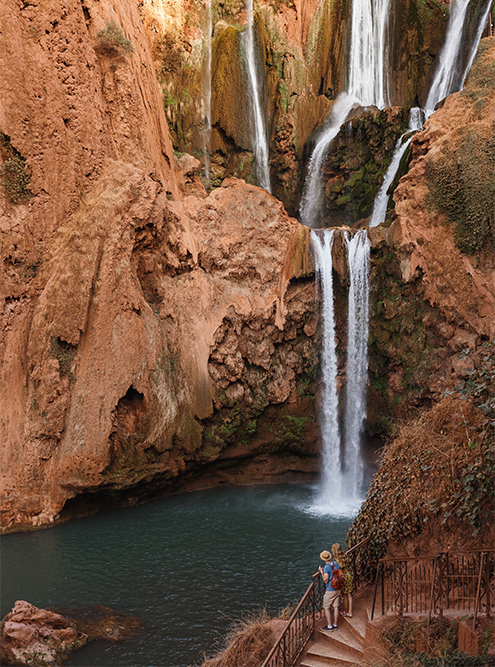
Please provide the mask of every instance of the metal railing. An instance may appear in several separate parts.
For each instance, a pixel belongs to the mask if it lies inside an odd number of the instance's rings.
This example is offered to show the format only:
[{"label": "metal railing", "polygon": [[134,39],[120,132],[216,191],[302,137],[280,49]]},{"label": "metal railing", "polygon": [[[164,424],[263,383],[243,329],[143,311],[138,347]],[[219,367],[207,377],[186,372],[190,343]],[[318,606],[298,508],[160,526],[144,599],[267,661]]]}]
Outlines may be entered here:
[{"label": "metal railing", "polygon": [[312,576],[312,581],[290,618],[285,629],[272,648],[262,667],[293,667],[306,646],[309,640],[313,635],[316,627],[316,623],[322,616],[322,598],[325,586],[319,572]]},{"label": "metal railing", "polygon": [[371,538],[368,536],[346,551],[346,555],[348,560],[352,575],[353,581],[353,590],[354,592],[373,582],[376,569],[376,563],[372,563],[368,550],[361,548],[367,545]]},{"label": "metal railing", "polygon": [[433,615],[442,616],[446,610],[470,611],[474,613],[474,626],[479,613],[484,613],[489,617],[495,610],[494,572],[495,568],[495,550],[468,551],[460,556],[445,552],[441,553],[436,556],[422,558],[380,559],[376,575],[374,597],[371,616],[373,620],[378,592],[380,590],[382,615],[388,612],[393,612],[399,615],[419,613],[428,614],[428,623]]},{"label": "metal railing", "polygon": [[[325,585],[319,572],[312,575],[312,581],[290,618],[285,628],[271,650],[262,667],[293,667],[304,650],[308,642],[314,634],[316,627],[316,623],[322,616],[322,600],[325,589]],[[372,569],[369,560],[360,548],[366,544],[370,538],[366,538],[346,552],[350,567],[353,573],[353,579],[355,591],[371,582]]]}]

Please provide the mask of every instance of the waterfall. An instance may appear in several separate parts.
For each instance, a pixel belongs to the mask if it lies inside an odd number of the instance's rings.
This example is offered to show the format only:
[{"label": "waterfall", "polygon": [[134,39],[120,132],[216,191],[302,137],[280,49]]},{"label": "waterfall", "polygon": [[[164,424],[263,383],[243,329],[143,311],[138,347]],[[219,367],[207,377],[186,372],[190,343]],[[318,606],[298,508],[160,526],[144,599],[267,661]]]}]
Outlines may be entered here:
[{"label": "waterfall", "polygon": [[439,65],[436,69],[435,75],[429,91],[425,107],[427,115],[431,114],[437,103],[446,97],[455,89],[456,81],[459,77],[459,57],[462,41],[463,30],[466,13],[470,0],[455,0],[450,12],[445,42],[440,53]]},{"label": "waterfall", "polygon": [[212,15],[211,0],[207,0],[207,40],[206,45],[207,49],[206,60],[206,65],[204,75],[205,116],[205,127],[203,137],[203,151],[205,163],[205,178],[208,187],[210,183],[210,164],[211,142],[211,73],[212,51]]},{"label": "waterfall", "polygon": [[476,36],[470,49],[468,58],[466,66],[463,71],[460,88],[462,88],[464,84],[465,79],[472,65],[476,55],[483,31],[488,22],[491,7],[493,0],[488,0],[484,11],[481,16],[481,18],[477,30]]},{"label": "waterfall", "polygon": [[309,227],[315,227],[322,205],[323,185],[321,177],[322,165],[327,153],[328,146],[338,133],[354,104],[359,104],[359,100],[344,93],[337,100],[333,108],[327,125],[320,137],[311,156],[308,167],[308,171],[300,206],[300,212],[302,223]]},{"label": "waterfall", "polygon": [[308,165],[308,171],[303,190],[300,207],[300,214],[303,224],[310,227],[316,226],[322,207],[323,184],[321,174],[324,161],[330,144],[337,134],[354,105],[375,105],[382,109],[388,102],[388,95],[385,72],[386,46],[386,30],[388,18],[388,11],[390,0],[353,0],[352,11],[351,41],[347,92],[341,94],[334,105],[329,119],[315,146]]},{"label": "waterfall", "polygon": [[375,200],[372,216],[369,223],[370,228],[376,226],[385,220],[389,196],[387,192],[395,177],[401,160],[415,133],[423,129],[423,114],[427,118],[432,114],[437,103],[446,97],[462,87],[467,74],[473,63],[490,9],[492,0],[488,1],[477,28],[476,36],[470,48],[467,63],[461,73],[459,62],[462,49],[462,40],[463,32],[469,0],[456,0],[451,10],[445,41],[440,54],[439,64],[429,91],[424,111],[416,107],[411,109],[409,126],[407,131],[398,140],[392,160],[385,175],[383,183]]},{"label": "waterfall", "polygon": [[395,178],[402,158],[410,143],[415,133],[422,130],[423,126],[423,114],[421,109],[417,107],[413,107],[410,112],[410,118],[408,128],[404,134],[398,139],[391,162],[385,174],[383,183],[375,199],[373,211],[369,224],[370,227],[374,227],[384,222],[386,216],[389,197],[388,190]]},{"label": "waterfall", "polygon": [[311,240],[315,255],[315,265],[317,281],[320,286],[322,298],[323,339],[322,348],[322,368],[323,386],[322,419],[321,424],[323,448],[323,477],[319,504],[328,508],[334,500],[341,498],[340,477],[340,435],[338,419],[337,362],[335,335],[335,327],[332,264],[332,250],[334,238],[334,230],[311,231]]},{"label": "waterfall", "polygon": [[470,48],[466,65],[463,69],[461,64],[463,31],[467,11],[470,0],[455,0],[450,14],[445,41],[440,55],[439,62],[433,81],[430,88],[425,106],[425,112],[428,117],[432,113],[439,102],[454,92],[461,89],[468,72],[472,65],[477,51],[483,30],[488,18],[492,0],[488,0],[484,11],[481,15],[477,30],[476,36]]},{"label": "waterfall", "polygon": [[268,145],[260,102],[256,65],[254,43],[254,17],[253,0],[247,0],[246,4],[248,19],[247,28],[243,36],[243,41],[245,45],[245,50],[248,74],[248,81],[250,92],[250,105],[252,113],[252,139],[256,173],[260,186],[271,193],[270,178],[268,160]]},{"label": "waterfall", "polygon": [[347,89],[349,95],[356,97],[360,100],[362,106],[374,105],[381,109],[389,104],[388,89],[386,78],[386,37],[390,0],[353,0],[352,7],[351,34],[351,41],[349,59],[349,79]]},{"label": "waterfall", "polygon": [[363,478],[363,467],[361,453],[361,442],[364,422],[366,417],[366,396],[368,373],[369,296],[370,246],[366,230],[360,230],[353,236],[346,235],[350,281],[348,304],[348,325],[345,426],[345,454],[343,472],[345,483],[342,487],[348,500],[359,500]]}]

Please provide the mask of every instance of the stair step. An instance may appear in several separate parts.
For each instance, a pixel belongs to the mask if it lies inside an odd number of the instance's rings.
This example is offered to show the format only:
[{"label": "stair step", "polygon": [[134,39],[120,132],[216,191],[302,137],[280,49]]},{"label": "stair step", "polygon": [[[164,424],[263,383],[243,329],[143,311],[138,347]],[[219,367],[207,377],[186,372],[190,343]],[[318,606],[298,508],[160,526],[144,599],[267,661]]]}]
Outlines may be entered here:
[{"label": "stair step", "polygon": [[358,640],[364,642],[364,638],[366,633],[367,615],[366,609],[362,613],[353,614],[353,618],[342,618],[341,622],[343,621],[349,627],[351,631]]},{"label": "stair step", "polygon": [[361,663],[355,662],[351,662],[343,660],[336,658],[321,658],[313,657],[308,655],[299,663],[300,667],[361,667]]},{"label": "stair step", "polygon": [[332,641],[330,637],[321,638],[318,636],[317,640],[307,649],[307,656],[321,659],[326,658],[338,659],[352,663],[358,662],[364,657],[364,651],[359,651],[336,640]]},{"label": "stair step", "polygon": [[322,630],[319,631],[318,638],[323,636],[329,645],[336,645],[337,648],[342,648],[348,651],[358,659],[362,657],[364,649],[364,641],[361,637],[357,638],[351,627],[341,618],[338,629],[330,632]]}]

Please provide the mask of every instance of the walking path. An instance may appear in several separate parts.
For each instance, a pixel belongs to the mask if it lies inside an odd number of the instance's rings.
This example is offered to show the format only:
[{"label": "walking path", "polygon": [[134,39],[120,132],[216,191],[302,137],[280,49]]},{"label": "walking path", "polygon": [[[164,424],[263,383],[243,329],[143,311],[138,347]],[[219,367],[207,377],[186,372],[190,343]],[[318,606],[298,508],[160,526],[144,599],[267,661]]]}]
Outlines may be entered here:
[{"label": "walking path", "polygon": [[368,586],[353,597],[353,618],[340,617],[338,629],[330,632],[319,629],[327,622],[323,619],[318,623],[318,629],[315,635],[315,639],[308,643],[305,651],[296,664],[296,667],[358,667],[364,664],[364,641],[366,629],[366,624],[371,615],[373,596],[373,587]]}]

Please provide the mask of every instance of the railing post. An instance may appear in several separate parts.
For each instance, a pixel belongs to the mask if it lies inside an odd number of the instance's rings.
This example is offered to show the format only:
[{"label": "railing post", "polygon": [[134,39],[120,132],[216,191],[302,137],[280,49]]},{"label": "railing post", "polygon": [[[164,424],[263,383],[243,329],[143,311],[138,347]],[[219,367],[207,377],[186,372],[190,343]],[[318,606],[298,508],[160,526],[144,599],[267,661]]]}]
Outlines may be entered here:
[{"label": "railing post", "polygon": [[491,603],[490,598],[490,576],[491,572],[490,567],[490,554],[487,554],[485,569],[485,574],[486,608],[486,614],[487,618],[490,618],[490,607]]},{"label": "railing post", "polygon": [[381,584],[382,604],[382,616],[384,616],[385,612],[385,605],[384,586],[384,565],[382,562],[382,571]]},{"label": "railing post", "polygon": [[379,575],[381,563],[379,561],[377,568],[375,579],[374,593],[373,600],[371,615],[371,620],[373,620],[374,616],[375,605],[377,593],[377,590]]},{"label": "railing post", "polygon": [[474,614],[473,625],[473,631],[475,630],[476,626],[477,617],[479,600],[481,585],[482,574],[483,570],[485,552],[481,552],[480,557],[480,563],[478,579],[477,590],[476,594]]},{"label": "railing post", "polygon": [[431,591],[429,605],[428,613],[427,628],[430,625],[434,593],[434,589],[436,577],[437,565],[437,560],[440,556],[435,556],[433,563],[433,569],[431,585]]}]

